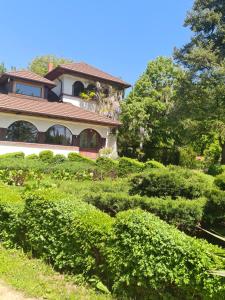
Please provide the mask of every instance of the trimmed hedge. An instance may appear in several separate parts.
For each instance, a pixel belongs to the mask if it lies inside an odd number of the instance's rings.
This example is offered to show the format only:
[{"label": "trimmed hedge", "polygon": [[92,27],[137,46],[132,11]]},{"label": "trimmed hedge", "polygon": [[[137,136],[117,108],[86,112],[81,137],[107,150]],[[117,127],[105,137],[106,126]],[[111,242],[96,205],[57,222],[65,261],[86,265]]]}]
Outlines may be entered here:
[{"label": "trimmed hedge", "polygon": [[213,187],[213,178],[210,176],[197,171],[190,170],[178,168],[172,169],[154,169],[147,173],[142,173],[137,175],[131,179],[131,184],[130,195],[139,194],[143,196],[145,195],[151,197],[164,197],[169,196],[173,198],[184,197],[188,199],[192,199],[200,197],[205,195],[207,191]]},{"label": "trimmed hedge", "polygon": [[85,203],[73,200],[64,199],[60,200],[54,200],[54,195],[45,199],[44,193],[41,195],[28,195],[26,202],[25,209],[22,215],[23,224],[26,238],[25,240],[27,249],[30,249],[36,256],[41,257],[50,262],[59,270],[76,274],[82,274],[86,276],[96,275],[100,276],[104,279],[102,268],[103,261],[102,250],[109,235],[109,230],[113,221],[108,215]]},{"label": "trimmed hedge", "polygon": [[145,300],[150,299],[182,299],[186,300],[193,299],[223,299],[225,291],[225,278],[211,275],[208,271],[217,268],[223,268],[222,260],[217,257],[213,254],[220,249],[205,242],[189,237],[171,226],[162,221],[157,217],[149,213],[138,210],[129,210],[131,211],[122,212],[117,215],[116,221],[113,225],[113,233],[108,244],[107,255],[108,269],[111,275],[112,285],[113,290],[120,298],[139,299]]},{"label": "trimmed hedge", "polygon": [[149,212],[153,213],[158,216],[163,220],[175,226],[184,231],[192,233],[195,229],[195,226],[199,224],[202,221],[205,203],[206,203],[206,199],[202,198],[190,201],[182,198],[175,200],[168,197],[164,199],[160,198],[152,198],[137,196],[129,196],[124,193],[91,193],[84,196],[84,200],[89,203],[95,205],[96,207],[114,217],[118,212],[130,209],[136,208],[140,208]]},{"label": "trimmed hedge", "polygon": [[0,159],[13,158],[22,158],[22,160],[25,156],[26,155],[22,152],[11,152],[13,153],[8,153],[0,155]]},{"label": "trimmed hedge", "polygon": [[44,150],[40,152],[39,155],[40,160],[45,161],[43,162],[48,162],[52,161],[54,155],[53,151],[49,150]]},{"label": "trimmed hedge", "polygon": [[19,214],[23,211],[24,203],[19,194],[13,189],[8,187],[1,184],[0,185],[0,241],[4,243],[4,245],[13,245],[17,243],[21,238],[21,236],[19,239],[20,231],[20,227]]},{"label": "trimmed hedge", "polygon": [[74,152],[70,152],[68,155],[68,159],[69,161],[78,162],[87,162],[91,164],[92,164],[96,163],[91,159],[83,156],[78,153]]},{"label": "trimmed hedge", "polygon": [[220,224],[225,223],[225,191],[215,190],[210,191],[207,196],[207,202],[204,211],[204,219],[206,226],[211,225],[216,225]]},{"label": "trimmed hedge", "polygon": [[145,165],[145,169],[150,169],[155,168],[159,169],[157,168],[165,168],[163,169],[167,168],[161,163],[157,161],[154,160],[150,160],[146,162]]},{"label": "trimmed hedge", "polygon": [[130,174],[134,173],[138,173],[144,170],[145,166],[145,164],[134,159],[129,158],[125,157],[123,157],[119,159],[118,172],[118,174],[120,177],[124,177]]}]

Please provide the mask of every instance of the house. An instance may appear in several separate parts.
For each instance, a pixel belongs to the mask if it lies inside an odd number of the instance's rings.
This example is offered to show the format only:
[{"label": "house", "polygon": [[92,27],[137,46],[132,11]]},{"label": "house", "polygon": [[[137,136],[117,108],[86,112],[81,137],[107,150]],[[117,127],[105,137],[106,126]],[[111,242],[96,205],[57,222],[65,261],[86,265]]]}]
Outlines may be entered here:
[{"label": "house", "polygon": [[117,157],[116,131],[119,125],[118,117],[120,110],[120,102],[124,96],[124,91],[131,85],[118,78],[110,75],[88,64],[80,62],[59,65],[55,69],[49,62],[49,72],[43,77],[27,70],[5,72],[0,75],[0,154],[13,152],[22,151],[27,155],[33,153],[38,153],[43,150],[51,150],[55,153],[66,154],[73,151],[91,158],[97,158],[100,149],[105,148],[109,148],[113,157]]}]

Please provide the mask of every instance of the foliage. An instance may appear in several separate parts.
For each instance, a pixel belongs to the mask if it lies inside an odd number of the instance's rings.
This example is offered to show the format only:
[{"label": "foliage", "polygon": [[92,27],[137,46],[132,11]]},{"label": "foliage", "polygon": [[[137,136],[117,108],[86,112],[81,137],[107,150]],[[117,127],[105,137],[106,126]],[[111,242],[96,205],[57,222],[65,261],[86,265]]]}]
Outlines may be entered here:
[{"label": "foliage", "polygon": [[193,234],[195,230],[195,226],[201,223],[203,215],[204,206],[207,200],[203,198],[190,201],[182,198],[175,200],[168,197],[164,198],[154,198],[142,197],[138,195],[130,196],[125,193],[90,193],[84,196],[84,200],[89,203],[95,205],[96,207],[114,217],[118,212],[130,209],[136,208],[140,208],[144,210],[152,213],[158,216],[163,220],[177,227],[182,230]]},{"label": "foliage", "polygon": [[145,164],[145,169],[160,168],[165,168],[165,166],[161,163],[157,161],[153,160],[148,160]]},{"label": "foliage", "polygon": [[25,157],[25,154],[22,152],[11,152],[13,153],[9,153],[0,155],[0,159],[13,158],[11,159],[16,158],[21,158],[21,159]]},{"label": "foliage", "polygon": [[118,214],[115,222],[113,225],[113,234],[108,246],[108,255],[109,271],[112,277],[113,287],[113,291],[118,295],[134,299],[206,299],[210,298],[215,299],[221,299],[225,291],[224,278],[215,277],[205,271],[223,266],[222,259],[218,258],[214,253],[218,248],[207,243],[187,236],[171,226],[162,221],[157,217],[149,213],[138,210],[130,210]]},{"label": "foliage", "polygon": [[197,153],[195,153],[195,152],[191,146],[188,146],[184,147],[180,147],[179,150],[179,165],[183,167],[194,168],[196,167],[196,159]]},{"label": "foliage", "polygon": [[122,109],[121,120],[124,125],[120,128],[119,141],[119,146],[120,154],[137,158],[137,157],[152,158],[151,152],[153,148],[170,148],[174,146],[176,131],[171,129],[173,126],[173,119],[171,114],[173,110],[174,100],[180,80],[182,77],[182,71],[179,67],[175,65],[171,58],[159,57],[149,63],[145,71],[137,81],[133,89],[122,105]]},{"label": "foliage", "polygon": [[53,67],[56,67],[61,64],[68,63],[72,63],[73,61],[69,59],[56,57],[55,55],[44,55],[42,56],[38,56],[33,59],[29,64],[28,68],[33,72],[42,76],[45,76],[48,72],[48,64],[51,63],[53,64]]},{"label": "foliage", "polygon": [[125,157],[121,157],[119,160],[118,171],[119,176],[123,177],[128,175],[132,173],[136,173],[140,172],[144,169],[145,165],[145,164],[138,161],[138,160]]},{"label": "foliage", "polygon": [[39,156],[36,154],[29,154],[31,155],[27,155],[26,158],[26,159],[37,160],[39,159]]},{"label": "foliage", "polygon": [[101,180],[108,177],[112,178],[116,178],[118,175],[118,161],[112,159],[108,157],[103,157],[105,156],[97,158],[96,163],[96,168],[94,171],[94,179],[101,179]]},{"label": "foliage", "polygon": [[0,63],[0,73],[6,72],[6,69],[4,63]]},{"label": "foliage", "polygon": [[131,179],[131,185],[130,194],[136,194],[145,195],[151,197],[162,197],[171,196],[172,198],[183,197],[190,199],[193,199],[205,195],[207,191],[211,189],[213,184],[213,179],[209,176],[197,171],[192,171],[187,169],[177,168],[172,169],[154,169],[147,173],[142,173],[136,176]]},{"label": "foliage", "polygon": [[53,152],[50,150],[44,150],[40,152],[39,155],[40,160],[44,161],[45,162],[49,162],[53,160],[53,156],[54,156]]},{"label": "foliage", "polygon": [[10,170],[4,169],[6,170],[0,170],[0,180],[9,185],[21,186],[24,185],[25,179],[27,178],[28,172],[23,170]]},{"label": "foliage", "polygon": [[225,190],[225,173],[223,173],[221,174],[216,176],[215,180],[214,181],[215,184],[219,189],[224,190]]},{"label": "foliage", "polygon": [[69,161],[84,162],[92,163],[93,165],[94,161],[88,158],[83,156],[78,153],[74,152],[70,152],[68,155],[68,157]]},{"label": "foliage", "polygon": [[224,223],[225,219],[225,193],[224,191],[216,190],[212,190],[207,196],[207,202],[204,211],[204,217],[205,223],[207,226],[215,224],[217,225],[221,223]]},{"label": "foliage", "polygon": [[61,163],[66,161],[68,159],[62,154],[57,154],[53,157],[52,162],[58,164],[56,163]]}]

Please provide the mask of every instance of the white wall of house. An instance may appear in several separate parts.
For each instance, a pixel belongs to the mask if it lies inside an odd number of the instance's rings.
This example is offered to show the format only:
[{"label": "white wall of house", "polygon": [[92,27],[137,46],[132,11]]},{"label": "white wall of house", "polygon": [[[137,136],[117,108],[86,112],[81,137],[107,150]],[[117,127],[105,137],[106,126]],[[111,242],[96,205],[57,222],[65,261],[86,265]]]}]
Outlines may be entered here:
[{"label": "white wall of house", "polygon": [[[28,116],[20,114],[0,113],[0,127],[4,128],[8,128],[13,122],[21,120],[30,122],[35,125],[38,131],[45,132],[52,126],[57,124],[65,126],[71,131],[73,135],[78,135],[85,129],[91,128],[97,131],[102,137],[106,139],[106,147],[112,148],[114,156],[117,156],[117,147],[116,140],[115,136],[110,134],[110,127],[98,125],[84,123],[74,122],[63,120],[46,118],[33,116]],[[7,145],[0,144],[0,153],[5,153],[19,151],[24,151],[26,154],[37,153],[43,150],[38,148],[36,149],[28,147],[29,149],[24,148],[23,150],[17,150],[14,147],[13,151],[9,151],[13,147],[11,146],[7,147]],[[53,152],[66,154],[72,150],[60,150],[60,145],[57,150],[54,146]],[[45,149],[49,149],[47,144]]]}]

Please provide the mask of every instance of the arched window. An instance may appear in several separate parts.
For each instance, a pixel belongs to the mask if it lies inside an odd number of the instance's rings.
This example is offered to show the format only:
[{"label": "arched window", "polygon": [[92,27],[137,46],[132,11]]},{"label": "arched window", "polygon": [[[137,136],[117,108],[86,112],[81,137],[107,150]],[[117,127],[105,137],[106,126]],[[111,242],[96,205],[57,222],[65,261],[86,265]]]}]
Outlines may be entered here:
[{"label": "arched window", "polygon": [[84,86],[82,82],[78,81],[76,81],[73,85],[73,95],[75,96],[79,96],[80,94],[80,93],[84,92]]},{"label": "arched window", "polygon": [[70,130],[66,127],[61,125],[54,125],[47,130],[46,135],[46,143],[52,144],[63,145],[72,145],[72,134]]},{"label": "arched window", "polygon": [[33,143],[37,142],[38,132],[37,128],[31,123],[26,121],[16,121],[9,126],[7,130],[7,134],[6,139],[10,141],[26,142]]},{"label": "arched window", "polygon": [[79,138],[80,136],[80,147],[83,148],[95,149],[99,149],[101,144],[101,137],[98,132],[92,129],[86,129],[81,132]]}]

